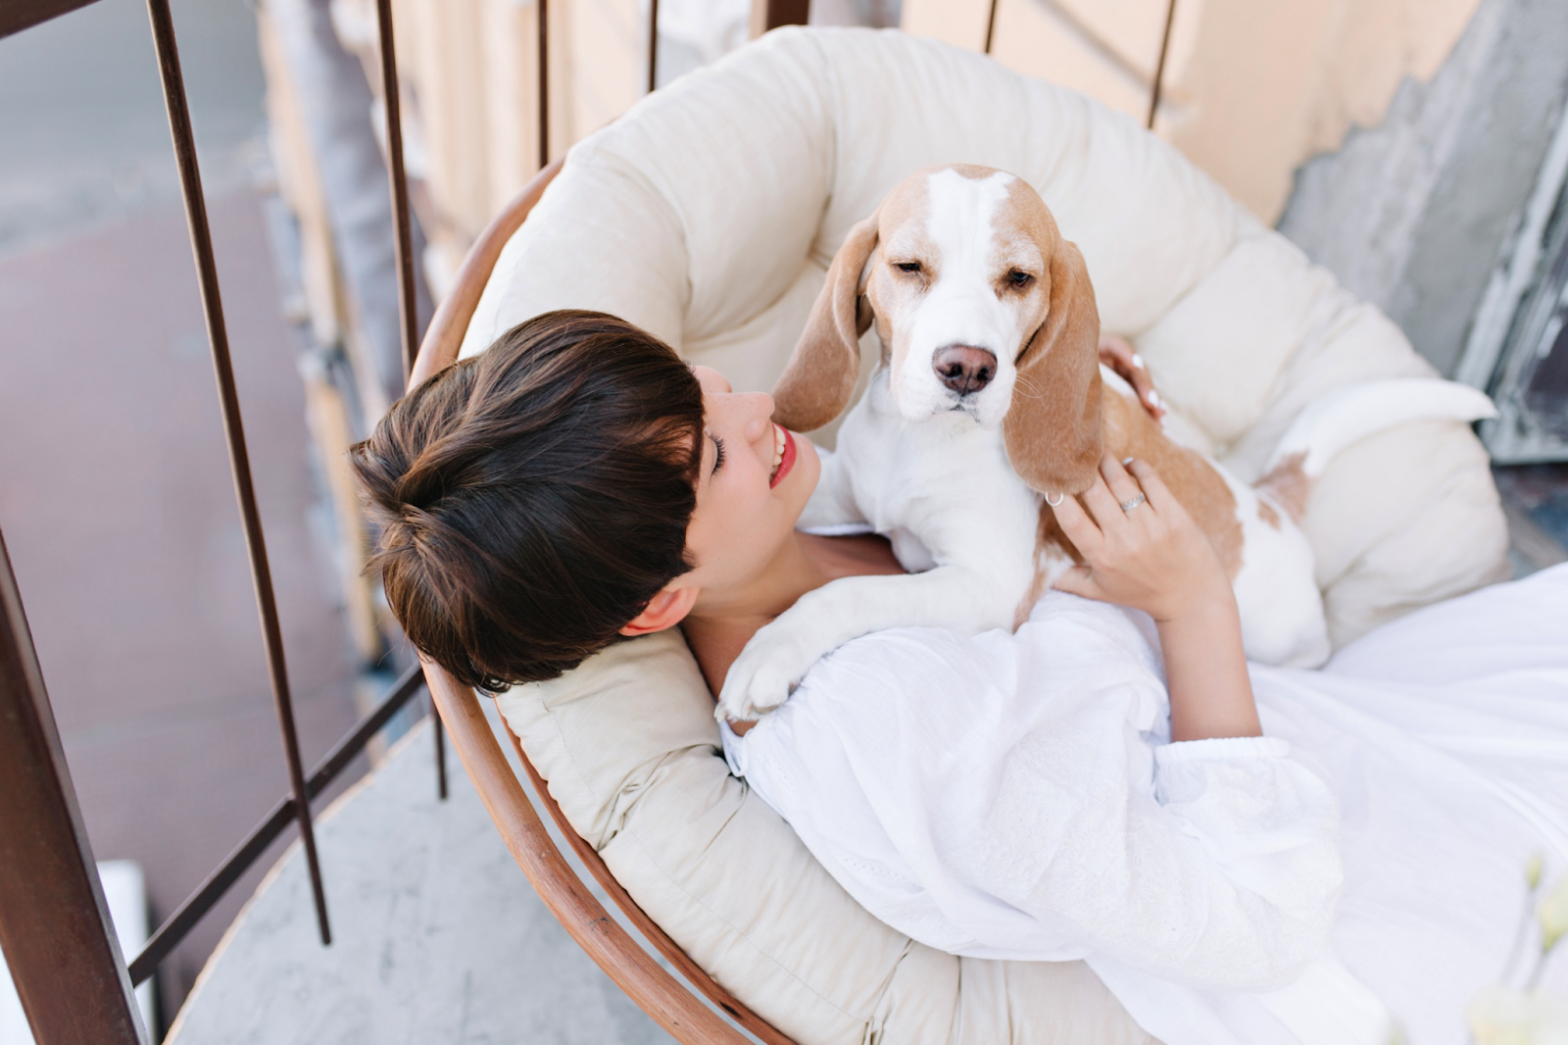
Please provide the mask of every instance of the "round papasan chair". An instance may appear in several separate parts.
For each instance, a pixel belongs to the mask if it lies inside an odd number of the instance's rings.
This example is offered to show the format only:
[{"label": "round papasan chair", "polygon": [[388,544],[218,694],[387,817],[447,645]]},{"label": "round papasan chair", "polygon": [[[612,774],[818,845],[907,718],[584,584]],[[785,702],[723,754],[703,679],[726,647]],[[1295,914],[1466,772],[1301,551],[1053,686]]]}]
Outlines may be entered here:
[{"label": "round papasan chair", "polygon": [[[904,176],[921,167],[960,162],[1004,168],[1031,182],[1086,258],[1105,330],[1134,342],[1172,411],[1171,429],[1252,480],[1292,418],[1317,395],[1352,382],[1433,374],[1389,319],[1351,296],[1170,147],[1129,120],[1072,91],[1007,71],[987,58],[892,31],[783,28],[643,101],[538,177],[476,246],[425,340],[414,380],[485,347],[514,324],[555,308],[587,308],[619,315],[728,375],[738,389],[769,389],[789,355],[841,239]],[[619,643],[558,680],[515,688],[496,700],[536,782],[582,858],[677,969],[764,1041],[801,1043],[1129,1043],[1149,1041],[1083,963],[1014,963],[957,958],[913,942],[860,909],[777,815],[726,770],[705,684],[679,634],[673,631]],[[1337,458],[1315,488],[1305,518],[1334,640],[1339,645],[1407,611],[1505,577],[1506,530],[1483,448],[1464,424],[1424,421],[1367,438]],[[472,694],[430,664],[426,675],[459,754],[517,859],[579,943],[664,1026],[685,1042],[746,1041],[640,950],[568,870],[504,761]],[[861,347],[875,359],[874,332]]]}]

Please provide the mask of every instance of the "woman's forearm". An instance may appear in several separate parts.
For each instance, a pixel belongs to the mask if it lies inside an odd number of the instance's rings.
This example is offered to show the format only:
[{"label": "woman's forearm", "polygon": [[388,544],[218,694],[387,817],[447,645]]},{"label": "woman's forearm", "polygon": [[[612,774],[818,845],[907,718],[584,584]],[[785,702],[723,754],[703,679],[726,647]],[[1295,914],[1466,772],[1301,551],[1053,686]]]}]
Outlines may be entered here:
[{"label": "woman's forearm", "polygon": [[1054,586],[1078,595],[1144,610],[1157,622],[1165,657],[1174,742],[1262,735],[1243,650],[1238,611],[1229,578],[1207,537],[1147,463],[1128,459],[1131,475],[1113,457],[1102,458],[1099,477],[1082,495],[1084,506],[1071,496],[1051,505],[1057,521],[1085,561],[1056,578]]},{"label": "woman's forearm", "polygon": [[1195,600],[1187,611],[1157,623],[1165,661],[1171,709],[1172,738],[1174,742],[1217,738],[1261,736],[1262,732],[1243,651],[1238,612],[1233,594],[1227,585],[1205,598]]}]

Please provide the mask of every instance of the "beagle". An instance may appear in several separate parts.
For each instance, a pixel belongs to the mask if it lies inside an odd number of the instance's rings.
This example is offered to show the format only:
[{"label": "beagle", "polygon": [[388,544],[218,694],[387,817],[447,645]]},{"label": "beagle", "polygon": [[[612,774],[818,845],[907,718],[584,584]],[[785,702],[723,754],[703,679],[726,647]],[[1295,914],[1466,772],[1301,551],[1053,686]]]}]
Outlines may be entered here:
[{"label": "beagle", "polygon": [[1090,487],[1105,452],[1150,462],[1211,540],[1234,583],[1248,658],[1275,665],[1318,666],[1331,651],[1311,549],[1298,525],[1311,479],[1349,442],[1404,421],[1436,416],[1470,420],[1495,413],[1485,395],[1439,380],[1387,381],[1355,386],[1309,407],[1280,443],[1265,479],[1250,487],[1204,456],[1171,441],[1128,382],[1100,363],[1098,312],[1084,262],[1033,188],[1012,174],[972,165],[918,171],[890,191],[874,215],[854,226],[835,257],[802,336],[774,392],[776,422],[806,432],[833,421],[847,407],[856,381],[860,336],[874,323],[883,355],[866,393],[847,417],[800,523],[806,528],[860,524],[886,536],[909,575],[844,578],[809,593],[755,635],[728,673],[716,714],[738,721],[779,705],[816,659],[855,636],[895,626],[938,626],[971,633],[1016,625],[1043,588],[1078,557],[1048,506]]}]

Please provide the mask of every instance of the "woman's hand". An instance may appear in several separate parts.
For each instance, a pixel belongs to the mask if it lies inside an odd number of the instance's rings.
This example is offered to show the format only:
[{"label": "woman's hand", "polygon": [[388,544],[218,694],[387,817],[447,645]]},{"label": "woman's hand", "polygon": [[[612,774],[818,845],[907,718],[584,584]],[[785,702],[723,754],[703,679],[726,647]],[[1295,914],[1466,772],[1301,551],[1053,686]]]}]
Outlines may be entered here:
[{"label": "woman's hand", "polygon": [[1099,479],[1081,495],[1088,511],[1070,496],[1053,508],[1059,524],[1086,561],[1057,579],[1055,587],[1081,596],[1145,610],[1157,623],[1165,662],[1173,741],[1260,736],[1261,730],[1242,645],[1238,612],[1229,580],[1208,539],[1164,485],[1152,467],[1140,461],[1130,461],[1131,474],[1109,455],[1101,463]]},{"label": "woman's hand", "polygon": [[1102,335],[1098,348],[1100,363],[1109,367],[1132,386],[1140,402],[1151,417],[1156,421],[1162,420],[1166,412],[1163,401],[1154,388],[1151,376],[1141,358],[1126,339],[1115,335]]},{"label": "woman's hand", "polygon": [[1111,456],[1104,457],[1096,483],[1080,495],[1087,510],[1070,496],[1052,509],[1060,526],[1085,560],[1056,580],[1054,587],[1074,594],[1144,610],[1158,622],[1166,622],[1219,601],[1232,600],[1229,582],[1209,540],[1147,462],[1132,460],[1126,469]]}]

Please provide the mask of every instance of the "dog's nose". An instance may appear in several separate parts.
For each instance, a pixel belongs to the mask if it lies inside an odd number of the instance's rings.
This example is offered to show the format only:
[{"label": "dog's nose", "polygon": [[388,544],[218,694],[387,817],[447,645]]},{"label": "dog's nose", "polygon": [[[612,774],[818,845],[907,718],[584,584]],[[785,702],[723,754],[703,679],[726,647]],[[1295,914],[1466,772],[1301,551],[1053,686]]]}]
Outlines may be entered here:
[{"label": "dog's nose", "polygon": [[995,376],[997,360],[993,353],[984,349],[963,345],[953,345],[938,350],[933,357],[933,370],[947,388],[961,395],[966,395],[983,389]]}]

